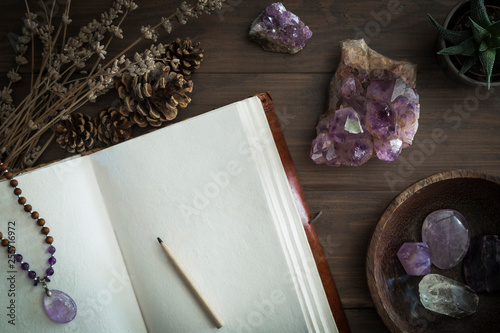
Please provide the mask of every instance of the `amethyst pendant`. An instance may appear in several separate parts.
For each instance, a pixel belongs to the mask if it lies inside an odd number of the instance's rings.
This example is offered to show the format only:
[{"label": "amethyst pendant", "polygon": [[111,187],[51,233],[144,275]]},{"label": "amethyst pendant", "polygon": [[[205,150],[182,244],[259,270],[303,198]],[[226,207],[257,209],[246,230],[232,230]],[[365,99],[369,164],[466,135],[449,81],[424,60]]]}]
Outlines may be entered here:
[{"label": "amethyst pendant", "polygon": [[70,296],[63,292],[58,290],[51,290],[51,297],[44,294],[43,303],[48,316],[54,321],[58,323],[67,323],[71,321],[76,317],[77,309],[76,303],[74,301]]}]

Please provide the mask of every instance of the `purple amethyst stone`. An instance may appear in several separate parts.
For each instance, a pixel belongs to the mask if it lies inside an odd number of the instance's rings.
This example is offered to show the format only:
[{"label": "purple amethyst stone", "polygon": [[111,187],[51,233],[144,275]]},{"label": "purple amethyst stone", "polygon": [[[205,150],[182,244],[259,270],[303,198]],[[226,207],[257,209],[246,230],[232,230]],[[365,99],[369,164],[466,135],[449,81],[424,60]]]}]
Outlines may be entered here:
[{"label": "purple amethyst stone", "polygon": [[56,258],[52,256],[50,258],[49,256],[48,262],[52,267],[56,262]]},{"label": "purple amethyst stone", "polygon": [[334,102],[329,109],[336,110],[320,120],[316,128],[317,138],[313,140],[310,155],[315,163],[336,166],[344,165],[349,166],[358,166],[368,161],[375,154],[381,160],[389,162],[394,161],[399,155],[403,149],[411,145],[418,128],[419,108],[419,97],[414,88],[407,84],[390,71],[384,70],[373,70],[367,73],[353,68],[344,68],[341,77],[334,85]]},{"label": "purple amethyst stone", "polygon": [[307,40],[312,36],[311,30],[294,14],[286,9],[280,2],[268,5],[260,16],[255,19],[250,28],[249,37],[261,45],[264,50],[268,51],[294,54],[301,50],[305,45]]},{"label": "purple amethyst stone", "polygon": [[419,276],[423,275],[430,274],[431,270],[431,266],[430,255],[429,249],[426,243],[404,243],[401,247],[397,253],[398,258],[403,266],[405,270],[408,275]]},{"label": "purple amethyst stone", "polygon": [[46,311],[48,316],[54,321],[58,323],[67,323],[73,320],[76,316],[77,312],[77,308],[76,304],[72,298],[64,292],[57,290],[51,290],[51,296],[44,295],[43,300],[44,307]]},{"label": "purple amethyst stone", "polygon": [[439,268],[444,269],[452,268],[462,261],[466,254],[470,243],[470,232],[468,224],[462,214],[457,211],[449,209],[442,209],[429,214],[424,221],[422,228],[422,241],[428,244],[432,263]]},{"label": "purple amethyst stone", "polygon": [[474,291],[492,293],[500,291],[500,237],[497,235],[486,235],[473,239],[470,244],[469,250],[464,260],[464,273],[467,283]]},{"label": "purple amethyst stone", "polygon": [[56,252],[56,248],[55,247],[51,245],[51,246],[48,247],[48,253],[53,254]]}]

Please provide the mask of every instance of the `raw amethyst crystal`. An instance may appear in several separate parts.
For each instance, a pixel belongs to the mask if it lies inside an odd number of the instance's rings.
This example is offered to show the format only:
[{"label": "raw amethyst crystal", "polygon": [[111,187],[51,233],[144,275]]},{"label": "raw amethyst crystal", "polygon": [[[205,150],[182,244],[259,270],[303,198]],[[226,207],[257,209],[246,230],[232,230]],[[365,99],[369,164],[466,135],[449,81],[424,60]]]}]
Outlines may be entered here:
[{"label": "raw amethyst crystal", "polygon": [[500,291],[500,237],[497,235],[486,235],[473,239],[471,242],[468,253],[464,259],[464,274],[468,285],[476,292],[485,292],[492,293]]},{"label": "raw amethyst crystal", "polygon": [[419,295],[421,302],[425,308],[431,311],[457,318],[461,318],[473,314],[477,309],[479,299],[472,289],[461,283],[438,274],[428,274],[423,278],[419,284]]},{"label": "raw amethyst crystal", "polygon": [[398,258],[403,266],[405,270],[408,275],[419,276],[423,275],[430,274],[431,270],[431,266],[429,249],[426,243],[404,243],[401,247],[397,253]]},{"label": "raw amethyst crystal", "polygon": [[418,128],[419,108],[419,96],[413,87],[416,79],[415,66],[406,62],[397,62],[382,56],[369,48],[363,40],[354,41],[350,40],[342,44],[342,59],[330,85],[330,97],[329,108],[316,127],[317,136],[312,142],[310,156],[316,164],[359,166],[371,158],[375,154],[381,160],[390,162],[395,160],[403,149],[411,145]]},{"label": "raw amethyst crystal", "polygon": [[260,44],[264,50],[269,51],[294,54],[301,50],[305,45],[307,40],[312,36],[311,30],[294,14],[286,9],[280,2],[267,6],[260,16],[255,19],[251,26],[249,33],[249,37]]},{"label": "raw amethyst crystal", "polygon": [[422,238],[423,242],[427,243],[429,247],[432,264],[442,269],[447,269],[456,266],[465,256],[469,247],[470,239],[470,232],[468,224],[462,214],[457,211],[449,209],[442,209],[429,214],[424,221],[422,228]]}]

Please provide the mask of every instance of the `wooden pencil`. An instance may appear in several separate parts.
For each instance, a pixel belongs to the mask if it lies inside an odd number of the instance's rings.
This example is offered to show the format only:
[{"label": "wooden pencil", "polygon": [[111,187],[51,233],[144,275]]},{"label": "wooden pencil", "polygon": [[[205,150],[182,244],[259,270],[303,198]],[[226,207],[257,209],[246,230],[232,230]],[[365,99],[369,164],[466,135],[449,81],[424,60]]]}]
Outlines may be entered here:
[{"label": "wooden pencil", "polygon": [[158,237],[157,239],[161,246],[164,252],[184,281],[190,289],[206,312],[219,330],[224,324],[224,321],[220,317],[210,305],[204,296],[200,291],[193,280],[177,258],[172,250]]}]

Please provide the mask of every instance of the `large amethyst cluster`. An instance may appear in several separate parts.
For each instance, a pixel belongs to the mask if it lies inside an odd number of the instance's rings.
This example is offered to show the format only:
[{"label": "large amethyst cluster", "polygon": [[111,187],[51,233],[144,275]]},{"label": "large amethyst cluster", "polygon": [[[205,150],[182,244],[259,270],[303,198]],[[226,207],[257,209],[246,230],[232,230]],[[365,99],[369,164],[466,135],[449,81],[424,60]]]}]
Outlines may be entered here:
[{"label": "large amethyst cluster", "polygon": [[294,14],[286,9],[280,2],[268,5],[260,16],[255,19],[251,26],[249,37],[259,43],[264,50],[268,51],[288,53],[293,54],[298,52],[305,46],[306,42],[312,35],[311,30]]},{"label": "large amethyst cluster", "polygon": [[329,109],[316,126],[317,136],[312,142],[310,156],[316,164],[357,166],[361,165],[375,155],[381,160],[390,162],[395,160],[403,148],[410,146],[418,128],[419,108],[419,97],[415,89],[406,82],[413,82],[407,78],[414,76],[414,66],[403,62],[396,62],[384,57],[367,47],[363,40],[344,42],[342,60],[330,86],[330,96]]}]

